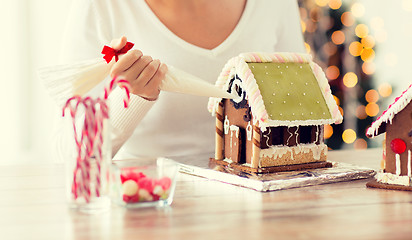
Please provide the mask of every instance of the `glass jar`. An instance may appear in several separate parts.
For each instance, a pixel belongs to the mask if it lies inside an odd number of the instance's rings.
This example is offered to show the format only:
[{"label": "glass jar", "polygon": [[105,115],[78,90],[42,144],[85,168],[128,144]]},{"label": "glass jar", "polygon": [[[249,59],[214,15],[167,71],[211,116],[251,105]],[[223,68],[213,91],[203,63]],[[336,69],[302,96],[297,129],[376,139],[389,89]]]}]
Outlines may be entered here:
[{"label": "glass jar", "polygon": [[[112,157],[111,150],[110,127],[108,119],[104,119],[102,126],[103,130],[94,135],[94,133],[89,133],[90,136],[83,136],[83,141],[77,143],[73,139],[74,147],[70,148],[72,151],[68,156],[65,163],[66,173],[66,192],[68,204],[71,209],[90,214],[102,212],[109,210],[111,203],[109,195],[109,182],[111,158]],[[83,120],[76,123],[77,127],[77,131],[72,136],[72,140],[77,133],[77,139],[82,139],[81,135],[83,131]],[[85,138],[92,137],[88,140]]]},{"label": "glass jar", "polygon": [[162,207],[172,205],[178,170],[178,165],[175,161],[165,158],[158,158],[156,159],[136,159],[116,161],[112,166],[111,196],[113,202],[121,206],[128,208],[153,207]]}]

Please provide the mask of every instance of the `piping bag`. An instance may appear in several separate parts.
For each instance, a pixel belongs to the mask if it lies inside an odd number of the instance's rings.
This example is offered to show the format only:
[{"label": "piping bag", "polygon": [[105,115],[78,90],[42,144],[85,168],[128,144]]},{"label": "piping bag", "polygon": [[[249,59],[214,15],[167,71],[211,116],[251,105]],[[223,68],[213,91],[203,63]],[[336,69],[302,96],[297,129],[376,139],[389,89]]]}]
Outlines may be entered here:
[{"label": "piping bag", "polygon": [[[119,59],[120,55],[125,53],[133,47],[133,43],[128,42],[125,47],[119,50],[115,50],[107,46],[103,47],[104,60],[100,58],[96,59],[79,62],[72,64],[59,65],[40,68],[38,72],[40,78],[44,83],[47,90],[59,107],[63,106],[67,99],[75,95],[83,96],[101,82],[108,76],[113,65]],[[163,81],[160,85],[160,90],[164,91],[208,97],[226,98],[231,99],[237,97],[199,78],[175,67],[168,65],[168,71]],[[115,61],[111,60],[115,57]]]}]

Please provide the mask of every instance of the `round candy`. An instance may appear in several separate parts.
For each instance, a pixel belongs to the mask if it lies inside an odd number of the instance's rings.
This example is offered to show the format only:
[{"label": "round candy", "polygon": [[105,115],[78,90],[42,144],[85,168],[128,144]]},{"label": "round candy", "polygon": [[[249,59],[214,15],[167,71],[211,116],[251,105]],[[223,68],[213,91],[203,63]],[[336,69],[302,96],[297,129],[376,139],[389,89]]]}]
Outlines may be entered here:
[{"label": "round candy", "polygon": [[128,180],[124,182],[122,186],[123,192],[124,195],[129,196],[133,196],[137,193],[138,189],[138,187],[137,183],[133,180]]},{"label": "round candy", "polygon": [[406,144],[402,139],[396,138],[392,140],[390,146],[392,151],[397,154],[401,154],[401,153],[405,152],[406,148]]}]

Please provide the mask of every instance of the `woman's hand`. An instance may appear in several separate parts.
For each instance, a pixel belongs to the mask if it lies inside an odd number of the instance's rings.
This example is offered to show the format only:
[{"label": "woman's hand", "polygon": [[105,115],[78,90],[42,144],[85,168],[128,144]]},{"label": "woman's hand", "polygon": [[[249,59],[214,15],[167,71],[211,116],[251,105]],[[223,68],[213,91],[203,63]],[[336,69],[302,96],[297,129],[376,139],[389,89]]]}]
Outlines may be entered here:
[{"label": "woman's hand", "polygon": [[[131,88],[131,93],[132,93],[148,100],[153,101],[158,98],[160,91],[159,86],[164,79],[167,72],[167,66],[158,60],[154,60],[149,56],[144,55],[140,50],[130,50],[119,59],[113,66],[111,70],[110,75],[112,78],[116,76],[129,81]],[[113,40],[110,45],[116,50],[123,48],[127,42],[127,37],[121,37],[123,38]]]}]

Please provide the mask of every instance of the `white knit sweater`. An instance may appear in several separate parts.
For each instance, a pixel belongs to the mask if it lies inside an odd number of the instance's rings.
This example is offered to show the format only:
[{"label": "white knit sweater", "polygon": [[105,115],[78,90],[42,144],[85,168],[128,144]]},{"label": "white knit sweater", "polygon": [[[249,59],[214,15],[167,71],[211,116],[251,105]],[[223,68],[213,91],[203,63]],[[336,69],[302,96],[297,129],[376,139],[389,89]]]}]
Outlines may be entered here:
[{"label": "white knit sweater", "polygon": [[[62,50],[62,62],[67,63],[99,57],[102,47],[109,44],[112,39],[124,36],[146,55],[151,56],[210,82],[214,83],[227,60],[243,52],[272,52],[276,51],[289,52],[305,52],[304,48],[297,3],[293,0],[248,0],[240,21],[229,37],[217,47],[211,50],[205,49],[186,42],[174,34],[160,21],[143,0],[74,0],[65,34],[65,39]],[[113,153],[121,152],[116,158],[133,157],[154,157],[158,156],[175,157],[208,153],[213,156],[214,146],[215,120],[207,110],[207,98],[174,93],[162,92],[157,101],[149,102],[133,94],[128,110],[123,108],[123,92],[117,89],[110,96],[110,116],[113,133],[112,137]],[[71,132],[70,125],[69,129],[59,128],[56,135],[57,152],[61,158],[67,154],[68,141],[73,141],[67,132]],[[102,94],[102,85],[91,91],[91,95]]]}]

